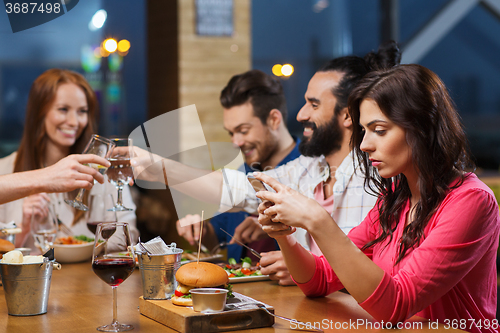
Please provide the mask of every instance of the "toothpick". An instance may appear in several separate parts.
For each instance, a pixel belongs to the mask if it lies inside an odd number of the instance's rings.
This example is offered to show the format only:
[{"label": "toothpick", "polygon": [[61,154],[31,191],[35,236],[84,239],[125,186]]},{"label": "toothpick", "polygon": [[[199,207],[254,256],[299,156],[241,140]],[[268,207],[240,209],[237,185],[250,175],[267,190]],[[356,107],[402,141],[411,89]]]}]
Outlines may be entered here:
[{"label": "toothpick", "polygon": [[197,263],[199,263],[201,247],[202,236],[203,228],[203,221],[204,211],[202,211],[201,219],[200,230],[199,237],[199,241],[198,254]]}]

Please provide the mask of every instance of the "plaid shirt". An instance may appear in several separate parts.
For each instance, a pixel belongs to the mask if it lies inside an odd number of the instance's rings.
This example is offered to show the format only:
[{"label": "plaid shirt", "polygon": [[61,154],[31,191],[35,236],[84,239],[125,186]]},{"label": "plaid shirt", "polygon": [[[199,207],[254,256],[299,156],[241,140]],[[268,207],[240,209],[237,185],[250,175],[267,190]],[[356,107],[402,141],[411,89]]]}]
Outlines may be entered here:
[{"label": "plaid shirt", "polygon": [[[335,182],[333,188],[333,210],[332,217],[343,231],[347,234],[351,229],[360,224],[375,204],[377,197],[364,191],[364,178],[360,172],[358,163],[354,166],[352,154],[349,154],[335,171]],[[314,191],[319,183],[326,182],[330,175],[330,168],[324,156],[316,157],[301,156],[296,159],[275,169],[265,171],[265,173],[285,185],[314,200]],[[224,183],[221,200],[220,211],[246,211],[252,214],[256,214],[259,202],[252,187],[248,181],[244,173],[233,170],[223,169]],[[306,231],[298,228],[295,237],[305,248],[310,249],[309,238]]]}]

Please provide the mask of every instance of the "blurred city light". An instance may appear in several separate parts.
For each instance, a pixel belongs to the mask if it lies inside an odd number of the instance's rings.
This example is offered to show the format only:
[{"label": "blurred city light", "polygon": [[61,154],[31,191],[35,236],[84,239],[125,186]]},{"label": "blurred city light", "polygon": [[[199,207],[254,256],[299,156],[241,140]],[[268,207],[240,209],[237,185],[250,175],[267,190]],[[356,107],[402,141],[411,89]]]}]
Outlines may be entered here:
[{"label": "blurred city light", "polygon": [[277,76],[281,76],[283,75],[282,72],[282,65],[280,64],[275,64],[272,68],[272,73]]},{"label": "blurred city light", "polygon": [[94,53],[95,57],[99,58],[102,57],[101,51],[101,47],[97,47],[94,49]]},{"label": "blurred city light", "polygon": [[87,73],[95,73],[100,69],[101,65],[101,55],[95,52],[100,48],[90,45],[83,45],[81,49],[81,63],[83,70]]},{"label": "blurred city light", "polygon": [[90,22],[89,23],[89,28],[91,31],[95,31],[101,28],[104,24],[107,18],[107,12],[103,9],[99,9],[93,16]]},{"label": "blurred city light", "polygon": [[98,48],[100,53],[101,57],[107,57],[111,54],[102,46]]},{"label": "blurred city light", "polygon": [[293,74],[294,70],[293,66],[289,64],[286,64],[281,67],[281,71],[282,75],[287,76],[291,76]]},{"label": "blurred city light", "polygon": [[104,48],[107,52],[111,53],[116,51],[118,47],[118,45],[116,40],[112,38],[107,38],[109,39],[104,40],[103,44]]},{"label": "blurred city light", "polygon": [[119,41],[117,47],[119,52],[124,53],[128,52],[128,49],[129,51],[131,45],[129,41],[124,39]]}]

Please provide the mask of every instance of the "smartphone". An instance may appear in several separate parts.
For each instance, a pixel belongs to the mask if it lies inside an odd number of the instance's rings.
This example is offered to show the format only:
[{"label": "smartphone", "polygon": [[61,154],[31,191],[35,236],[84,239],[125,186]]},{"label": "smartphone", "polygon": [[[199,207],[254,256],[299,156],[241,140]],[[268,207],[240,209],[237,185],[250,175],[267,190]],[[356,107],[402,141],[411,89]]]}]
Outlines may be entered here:
[{"label": "smartphone", "polygon": [[247,178],[250,183],[256,192],[263,191],[267,191],[267,189],[262,181],[259,180],[252,176],[253,175],[248,175]]}]

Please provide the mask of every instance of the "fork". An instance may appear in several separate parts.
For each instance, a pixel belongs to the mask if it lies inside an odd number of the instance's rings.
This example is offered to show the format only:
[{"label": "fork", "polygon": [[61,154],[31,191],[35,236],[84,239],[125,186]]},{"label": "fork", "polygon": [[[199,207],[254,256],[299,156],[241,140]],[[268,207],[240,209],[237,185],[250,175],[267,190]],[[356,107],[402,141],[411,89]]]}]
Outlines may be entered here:
[{"label": "fork", "polygon": [[296,325],[301,325],[307,329],[307,330],[311,330],[315,332],[323,332],[323,330],[315,328],[315,327],[310,324],[312,323],[304,323],[299,321],[295,319],[292,319],[274,314],[267,309],[266,305],[259,303],[244,303],[242,304],[231,304],[225,305],[228,307],[234,309],[239,308],[243,308],[247,306],[255,306],[263,310],[269,314],[277,318],[287,321]]},{"label": "fork", "polygon": [[225,248],[227,246],[227,242],[224,241],[220,243],[213,248],[210,252],[210,254],[214,255],[215,254],[221,249]]},{"label": "fork", "polygon": [[309,323],[309,324],[298,321],[296,319],[292,319],[274,314],[275,313],[270,312],[264,304],[257,304],[259,303],[255,304],[254,305],[263,310],[269,314],[275,317],[283,320],[288,321],[292,323],[301,325],[305,327],[306,327],[307,330],[312,330],[318,332],[323,332],[323,330],[319,329],[317,329],[314,327]]}]

